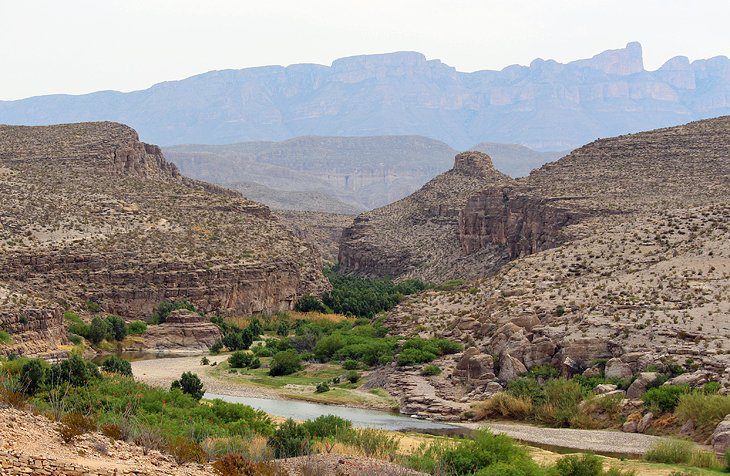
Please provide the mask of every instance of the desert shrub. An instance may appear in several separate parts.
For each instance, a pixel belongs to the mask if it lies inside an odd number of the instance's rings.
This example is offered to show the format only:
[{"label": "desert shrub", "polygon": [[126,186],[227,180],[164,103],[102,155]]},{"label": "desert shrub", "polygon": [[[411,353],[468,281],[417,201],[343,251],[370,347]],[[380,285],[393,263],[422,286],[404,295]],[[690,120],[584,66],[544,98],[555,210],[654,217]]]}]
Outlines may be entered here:
[{"label": "desert shrub", "polygon": [[695,427],[703,431],[703,436],[709,436],[714,429],[726,415],[730,414],[730,396],[713,394],[708,395],[698,392],[683,394],[679,396],[679,400],[674,414],[683,422],[690,420],[694,421]]},{"label": "desert shrub", "polygon": [[123,341],[126,336],[128,332],[126,323],[121,317],[113,315],[109,315],[106,319],[109,324],[111,328],[111,336],[115,341],[119,342]]},{"label": "desert shrub", "polygon": [[130,335],[141,335],[145,333],[147,329],[147,322],[136,320],[129,323],[127,327],[127,330]]},{"label": "desert shrub", "polygon": [[321,382],[316,385],[315,392],[318,393],[324,393],[330,391],[330,386],[325,382]]},{"label": "desert shrub", "polygon": [[505,418],[524,419],[530,416],[533,411],[533,406],[532,401],[525,397],[517,397],[505,392],[500,392],[486,400],[478,403],[474,407],[475,419],[479,420],[487,418]]},{"label": "desert shrub", "polygon": [[4,368],[2,373],[0,373],[0,402],[4,403],[13,407],[21,409],[25,407],[28,396],[25,392],[25,388],[21,381],[18,373],[10,369]]},{"label": "desert shrub", "polygon": [[216,354],[220,353],[223,347],[223,344],[221,340],[218,340],[212,344],[209,350],[211,354],[215,355]]},{"label": "desert shrub", "polygon": [[45,372],[48,365],[39,359],[31,359],[24,363],[20,371],[20,376],[19,376],[21,387],[26,395],[34,395],[40,389],[44,382]]},{"label": "desert shrub", "polygon": [[359,366],[358,362],[356,360],[348,359],[343,362],[342,367],[347,370],[356,370]]},{"label": "desert shrub", "polygon": [[179,380],[172,381],[171,389],[178,389],[194,398],[195,400],[199,400],[203,397],[204,393],[203,385],[199,377],[191,372],[184,372]]},{"label": "desert shrub", "polygon": [[7,345],[9,345],[13,343],[12,338],[10,334],[6,331],[2,330],[0,330],[0,344]]},{"label": "desert shrub", "polygon": [[442,461],[449,474],[460,475],[470,475],[476,473],[480,470],[499,463],[512,464],[531,460],[526,450],[519,446],[510,438],[504,435],[495,435],[488,430],[480,430],[473,439],[466,441],[459,445],[444,451]]},{"label": "desert shrub", "polygon": [[304,426],[296,423],[291,418],[280,425],[268,441],[269,446],[273,449],[275,458],[284,458],[300,456],[310,454],[312,450],[312,439]]},{"label": "desert shrub", "polygon": [[144,455],[146,454],[151,450],[156,450],[161,451],[166,449],[170,452],[169,444],[159,430],[145,425],[137,426],[134,431],[133,442],[143,448]]},{"label": "desert shrub", "polygon": [[301,312],[309,312],[330,313],[332,312],[322,301],[314,296],[310,295],[305,295],[297,302],[295,306],[295,310]]},{"label": "desert shrub", "polygon": [[433,376],[440,375],[442,371],[441,372],[441,368],[435,365],[427,365],[421,370],[421,375],[426,376]]},{"label": "desert shrub", "polygon": [[445,339],[437,338],[433,339],[411,338],[405,342],[398,358],[398,365],[403,366],[412,365],[416,365],[429,362],[440,356],[457,352],[464,348],[461,344]]},{"label": "desert shrub", "polygon": [[641,398],[654,413],[656,414],[674,411],[679,402],[680,396],[689,393],[689,386],[685,385],[664,385],[648,389]]},{"label": "desert shrub", "polygon": [[230,368],[249,368],[256,357],[252,354],[247,352],[237,351],[229,356],[228,361]]},{"label": "desert shrub", "polygon": [[603,469],[603,464],[601,458],[591,454],[585,454],[581,455],[570,455],[559,459],[555,465],[555,469],[560,476],[600,476],[604,474]]},{"label": "desert shrub", "polygon": [[126,376],[132,376],[132,368],[130,362],[115,355],[107,356],[102,363],[101,368],[105,371],[111,373],[115,373]]},{"label": "desert shrub", "polygon": [[222,476],[287,476],[287,472],[275,464],[270,462],[255,462],[238,453],[228,453],[212,464],[214,470]]},{"label": "desert shrub", "polygon": [[360,374],[356,371],[348,371],[346,375],[346,379],[351,383],[353,384],[357,383],[360,379],[361,378]]},{"label": "desert shrub", "polygon": [[80,436],[96,429],[96,424],[93,419],[78,412],[71,412],[64,415],[61,419],[61,425],[59,432],[64,442],[69,443],[73,441]]},{"label": "desert shrub", "polygon": [[303,423],[304,428],[312,438],[328,438],[335,437],[352,428],[352,423],[349,421],[334,415],[322,415],[312,420],[308,420]]},{"label": "desert shrub", "polygon": [[70,333],[68,333],[67,336],[68,340],[74,345],[80,345],[82,342],[82,337],[76,334]]},{"label": "desert shrub", "polygon": [[207,356],[203,356],[200,361],[200,365],[202,366],[206,366],[210,364],[210,361]]},{"label": "desert shrub", "polygon": [[167,445],[167,450],[175,459],[178,464],[193,463],[197,463],[201,464],[207,462],[207,454],[201,446],[200,444],[189,438],[180,436],[172,439]]},{"label": "desert shrub", "polygon": [[541,476],[546,472],[530,459],[521,459],[511,462],[498,462],[484,468],[475,473],[476,476]]},{"label": "desert shrub", "polygon": [[437,358],[437,355],[428,351],[414,348],[407,348],[402,350],[398,357],[397,362],[399,366],[410,366],[417,365],[429,362]]},{"label": "desert shrub", "polygon": [[718,394],[721,389],[722,389],[722,385],[719,382],[715,381],[710,381],[703,385],[702,390],[703,393],[707,395]]},{"label": "desert shrub", "polygon": [[123,440],[123,432],[121,426],[115,423],[106,423],[101,426],[101,432],[106,436],[111,439],[116,440]]},{"label": "desert shrub", "polygon": [[254,339],[253,334],[248,327],[242,330],[231,330],[224,334],[222,341],[222,344],[228,349],[233,351],[240,350],[245,350],[249,349]]},{"label": "desert shrub", "polygon": [[339,441],[359,449],[368,457],[391,457],[396,454],[399,447],[401,437],[381,430],[364,428],[362,429],[354,429],[350,431],[344,431],[337,435]]},{"label": "desert shrub", "polygon": [[715,454],[713,451],[704,450],[700,448],[695,448],[692,453],[692,455],[689,464],[694,467],[712,469],[720,469],[721,467]]},{"label": "desert shrub", "polygon": [[293,350],[279,351],[275,354],[270,363],[269,375],[274,376],[279,376],[288,375],[299,371],[303,368],[300,356]]},{"label": "desert shrub", "polygon": [[89,333],[89,325],[84,322],[79,316],[72,312],[68,311],[64,313],[64,318],[68,324],[68,332],[78,335],[82,337],[87,338]]},{"label": "desert shrub", "polygon": [[578,383],[571,380],[561,379],[554,379],[546,382],[544,388],[546,399],[545,403],[537,414],[538,418],[557,426],[564,427],[568,427],[572,417],[578,413],[578,405],[581,401],[583,397],[583,391],[581,387]]},{"label": "desert shrub", "polygon": [[289,335],[290,327],[289,329],[289,324],[285,321],[280,321],[276,329],[276,333],[278,336],[285,337]]},{"label": "desert shrub", "polygon": [[93,378],[99,378],[99,372],[97,366],[91,362],[87,362],[81,357],[73,354],[70,358],[52,366],[46,371],[46,383],[50,386],[66,383],[78,387],[87,385]]},{"label": "desert shrub", "polygon": [[106,319],[98,316],[93,318],[89,327],[87,338],[92,344],[97,345],[104,340],[113,337],[113,329],[111,323]]},{"label": "desert shrub", "polygon": [[155,324],[160,324],[165,323],[170,313],[176,310],[185,309],[195,312],[196,310],[195,306],[187,300],[180,300],[176,301],[165,301],[161,302],[152,314],[150,319],[150,323]]},{"label": "desert shrub", "polygon": [[647,461],[659,463],[672,464],[689,464],[691,460],[693,451],[695,446],[693,442],[689,441],[674,439],[667,439],[655,443],[646,453],[644,457]]},{"label": "desert shrub", "polygon": [[545,365],[540,365],[530,368],[527,375],[535,379],[540,378],[547,380],[550,379],[558,378],[560,374],[559,369],[549,364],[543,364]]},{"label": "desert shrub", "polygon": [[508,382],[506,392],[513,396],[528,399],[535,405],[539,405],[545,402],[547,398],[543,386],[538,383],[534,378],[526,377],[521,377]]},{"label": "desert shrub", "polygon": [[442,459],[444,453],[454,445],[446,442],[437,440],[437,441],[424,442],[407,454],[403,456],[403,464],[410,468],[423,473],[434,475],[444,475],[448,474]]}]

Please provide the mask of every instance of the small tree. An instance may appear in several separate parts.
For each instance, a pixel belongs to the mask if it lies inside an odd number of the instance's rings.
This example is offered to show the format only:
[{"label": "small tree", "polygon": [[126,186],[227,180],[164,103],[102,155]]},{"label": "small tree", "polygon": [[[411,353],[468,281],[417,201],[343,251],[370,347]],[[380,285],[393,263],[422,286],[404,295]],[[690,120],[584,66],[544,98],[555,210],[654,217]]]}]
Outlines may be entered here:
[{"label": "small tree", "polygon": [[330,310],[319,299],[311,295],[305,295],[297,302],[295,306],[295,310],[302,312],[315,312],[326,313]]},{"label": "small tree", "polygon": [[172,382],[171,389],[178,389],[194,398],[194,399],[199,400],[203,397],[205,391],[202,383],[198,376],[189,371],[182,374],[180,379]]},{"label": "small tree", "polygon": [[291,350],[282,351],[275,354],[270,364],[269,376],[280,376],[292,374],[302,369],[301,357],[295,351],[290,349]]},{"label": "small tree", "polygon": [[301,456],[310,454],[312,441],[308,432],[303,425],[298,424],[291,419],[287,419],[268,440],[268,444],[274,451],[274,457],[278,459]]},{"label": "small tree", "polygon": [[110,373],[116,373],[125,376],[132,376],[132,368],[130,362],[119,357],[114,355],[110,355],[104,360],[101,365],[102,369]]},{"label": "small tree", "polygon": [[22,366],[20,373],[20,383],[26,395],[34,395],[40,388],[43,383],[45,372],[45,368],[42,362],[38,359],[31,359]]},{"label": "small tree", "polygon": [[107,317],[107,319],[112,331],[111,333],[115,341],[121,342],[127,335],[127,326],[125,322],[120,316],[111,315]]},{"label": "small tree", "polygon": [[113,337],[113,330],[111,325],[108,320],[100,317],[94,317],[90,325],[88,333],[88,338],[91,343],[97,346],[102,340]]}]

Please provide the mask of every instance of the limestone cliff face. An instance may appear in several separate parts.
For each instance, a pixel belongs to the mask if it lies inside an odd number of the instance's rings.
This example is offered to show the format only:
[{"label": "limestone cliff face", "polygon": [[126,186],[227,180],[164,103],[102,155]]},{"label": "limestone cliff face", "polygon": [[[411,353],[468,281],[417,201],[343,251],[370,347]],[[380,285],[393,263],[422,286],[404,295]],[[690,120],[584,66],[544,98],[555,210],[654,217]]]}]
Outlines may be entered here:
[{"label": "limestone cliff face", "polygon": [[568,225],[576,222],[585,215],[565,207],[561,207],[559,201],[529,195],[510,188],[492,188],[477,193],[469,198],[459,217],[459,239],[463,253],[470,254],[489,246],[498,246],[505,249],[510,259],[525,256],[557,246],[566,238],[564,228]]},{"label": "limestone cliff face", "polygon": [[[97,303],[105,313],[118,314],[126,318],[144,319],[163,300],[189,299],[203,312],[227,315],[291,309],[300,295],[320,292],[328,286],[321,272],[321,258],[314,248],[287,231],[265,206],[246,200],[235,192],[181,176],[176,166],[166,161],[158,147],[139,142],[136,132],[124,125],[109,122],[40,127],[0,126],[0,250],[0,299],[0,327],[10,332],[19,351],[35,353],[52,349],[65,338],[62,319],[63,307],[84,313],[88,300]],[[33,346],[18,345],[35,340]]]}]

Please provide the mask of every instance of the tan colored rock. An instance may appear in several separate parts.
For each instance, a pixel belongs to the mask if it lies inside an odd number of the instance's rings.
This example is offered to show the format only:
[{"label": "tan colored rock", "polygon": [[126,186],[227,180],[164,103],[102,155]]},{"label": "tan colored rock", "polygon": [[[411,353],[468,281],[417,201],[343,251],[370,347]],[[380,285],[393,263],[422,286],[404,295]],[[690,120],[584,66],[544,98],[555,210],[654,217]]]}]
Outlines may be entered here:
[{"label": "tan colored rock", "polygon": [[633,374],[630,366],[618,358],[612,358],[607,361],[605,367],[604,372],[605,378],[614,378],[621,379],[630,378]]},{"label": "tan colored rock", "polygon": [[527,369],[521,361],[509,354],[503,354],[500,363],[499,379],[503,381],[511,381],[518,377],[527,373]]},{"label": "tan colored rock", "polygon": [[730,451],[730,414],[728,414],[718,425],[714,431],[710,439],[712,447],[716,454],[720,457],[724,456],[726,452]]},{"label": "tan colored rock", "polygon": [[637,399],[641,397],[646,391],[649,385],[655,382],[658,377],[658,374],[654,372],[641,372],[638,376],[632,383],[627,390],[626,394],[628,399]]}]

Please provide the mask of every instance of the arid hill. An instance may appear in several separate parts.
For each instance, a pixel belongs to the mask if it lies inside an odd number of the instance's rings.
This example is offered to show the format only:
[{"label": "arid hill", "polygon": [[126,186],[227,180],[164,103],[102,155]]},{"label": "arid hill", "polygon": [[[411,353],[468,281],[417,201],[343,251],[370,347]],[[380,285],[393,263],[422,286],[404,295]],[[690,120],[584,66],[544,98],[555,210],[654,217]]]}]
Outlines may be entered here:
[{"label": "arid hill", "polygon": [[105,122],[36,127],[0,126],[0,269],[0,326],[11,334],[13,344],[0,347],[0,352],[42,352],[65,340],[62,318],[62,309],[99,310],[129,318],[145,318],[162,300],[189,299],[202,311],[224,314],[290,309],[301,294],[322,291],[327,285],[321,271],[321,258],[311,245],[306,244],[284,228],[265,206],[245,199],[236,192],[181,176],[176,166],[166,161],[158,147],[139,142],[136,131],[117,123]]},{"label": "arid hill", "polygon": [[[474,194],[460,211],[458,238],[466,257],[499,248],[509,259],[495,274],[448,291],[431,291],[409,298],[389,313],[388,323],[394,332],[453,337],[472,347],[463,354],[441,363],[449,371],[430,380],[433,402],[425,402],[410,390],[402,391],[407,411],[450,414],[460,409],[455,402],[478,399],[503,388],[503,384],[537,365],[550,364],[569,374],[588,372],[600,359],[608,359],[616,372],[629,377],[649,368],[663,368],[672,363],[690,371],[676,382],[699,384],[713,378],[730,387],[730,153],[730,116],[675,127],[596,141],[506,187],[491,187]],[[402,236],[411,235],[416,228],[402,227]],[[396,375],[392,388],[404,388]]]}]

